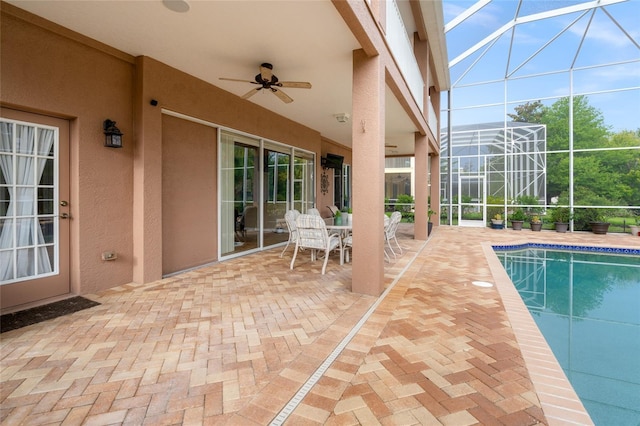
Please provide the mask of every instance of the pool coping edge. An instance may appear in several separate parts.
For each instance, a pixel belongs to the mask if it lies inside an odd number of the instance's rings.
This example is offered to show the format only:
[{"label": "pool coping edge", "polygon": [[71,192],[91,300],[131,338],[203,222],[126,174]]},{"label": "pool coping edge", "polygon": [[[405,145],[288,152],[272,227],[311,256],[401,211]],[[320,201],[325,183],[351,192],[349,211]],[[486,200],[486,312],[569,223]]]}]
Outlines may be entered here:
[{"label": "pool coping edge", "polygon": [[494,250],[494,245],[502,245],[483,242],[482,247],[497,290],[503,303],[506,314],[512,328],[531,380],[546,418],[549,425],[594,425],[593,421],[569,381],[552,351],[501,263]]}]

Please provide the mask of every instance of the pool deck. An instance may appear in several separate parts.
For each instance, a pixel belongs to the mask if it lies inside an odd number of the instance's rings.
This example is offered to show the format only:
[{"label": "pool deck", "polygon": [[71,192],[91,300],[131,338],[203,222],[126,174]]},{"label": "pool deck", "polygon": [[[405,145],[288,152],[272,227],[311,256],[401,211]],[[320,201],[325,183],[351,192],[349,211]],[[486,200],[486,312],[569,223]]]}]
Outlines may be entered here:
[{"label": "pool deck", "polygon": [[[386,292],[379,298],[351,293],[351,265],[340,266],[336,258],[329,260],[326,276],[320,275],[321,262],[310,262],[308,254],[299,255],[294,271],[289,271],[291,249],[280,259],[281,248],[233,259],[144,285],[128,284],[89,297],[102,305],[0,335],[0,422],[4,425],[208,424],[245,425],[283,424],[300,425],[412,424],[473,425],[592,424],[490,246],[494,244],[537,242],[640,248],[640,239],[631,235],[518,231],[438,226],[427,242],[412,240],[412,227],[404,225],[399,231],[404,254],[385,266]],[[476,287],[471,281],[493,282],[493,287]]]}]

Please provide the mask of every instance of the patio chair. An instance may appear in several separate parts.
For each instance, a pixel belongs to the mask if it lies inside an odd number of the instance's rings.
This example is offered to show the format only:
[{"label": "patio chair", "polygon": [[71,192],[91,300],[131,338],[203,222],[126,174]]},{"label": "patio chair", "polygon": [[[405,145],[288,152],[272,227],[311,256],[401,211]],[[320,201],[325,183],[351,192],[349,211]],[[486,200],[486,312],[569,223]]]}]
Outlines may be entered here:
[{"label": "patio chair", "polygon": [[339,211],[339,208],[337,206],[333,205],[331,206],[327,206],[331,213],[331,215],[335,217],[337,211]]},{"label": "patio chair", "polygon": [[352,249],[353,245],[352,244],[352,234],[349,234],[349,235],[343,238],[342,241],[342,245],[343,255],[345,256],[345,260],[348,264],[350,260],[350,254],[349,254]]},{"label": "patio chair", "polygon": [[284,217],[289,234],[289,238],[286,245],[281,253],[280,257],[282,257],[288,248],[290,244],[295,245],[298,236],[296,224],[296,220],[300,213],[298,210],[288,210]]},{"label": "patio chair", "polygon": [[399,254],[403,253],[401,246],[400,246],[396,237],[396,232],[399,224],[402,218],[402,214],[397,211],[392,213],[389,223],[389,225],[385,227],[385,240],[392,254],[396,259],[396,253],[391,244],[392,239],[399,250]]},{"label": "patio chair", "polygon": [[339,234],[328,234],[324,220],[319,216],[307,214],[300,214],[296,220],[296,224],[298,235],[294,255],[291,262],[290,269],[293,269],[298,250],[303,248],[310,249],[311,255],[311,260],[315,261],[317,257],[317,251],[321,250],[325,252],[322,273],[324,276],[330,252],[335,249],[340,249],[340,259],[342,264],[342,246]]},{"label": "patio chair", "polygon": [[308,215],[321,216],[319,210],[315,208],[309,208],[307,211],[307,213]]},{"label": "patio chair", "polygon": [[240,217],[236,219],[236,230],[240,232],[243,237],[247,237],[246,236],[247,229],[256,230],[258,227],[258,208],[255,206],[247,206]]},{"label": "patio chair", "polygon": [[[387,228],[389,227],[390,223],[390,218],[385,213],[384,216],[384,226],[385,242],[386,240],[386,236]],[[387,254],[386,246],[384,249],[385,260],[390,263],[390,257],[388,253]]]}]

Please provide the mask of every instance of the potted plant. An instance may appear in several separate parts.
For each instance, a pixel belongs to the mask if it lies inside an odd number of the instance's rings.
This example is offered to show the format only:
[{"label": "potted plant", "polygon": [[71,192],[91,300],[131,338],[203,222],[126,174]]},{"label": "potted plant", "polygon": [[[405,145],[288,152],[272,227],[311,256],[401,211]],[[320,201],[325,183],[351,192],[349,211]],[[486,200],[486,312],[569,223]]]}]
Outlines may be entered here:
[{"label": "potted plant", "polygon": [[347,224],[352,224],[352,209],[350,206],[347,210]]},{"label": "potted plant", "polygon": [[342,224],[342,214],[340,210],[337,210],[334,217],[334,225],[341,226]]},{"label": "potted plant", "polygon": [[588,208],[583,211],[581,217],[582,221],[585,222],[594,234],[606,234],[610,225],[610,223],[606,221],[605,212],[606,211],[594,208]]},{"label": "potted plant", "polygon": [[491,225],[492,229],[503,229],[504,227],[504,221],[502,218],[501,214],[497,213],[491,220]]},{"label": "potted plant", "polygon": [[437,213],[434,210],[430,209],[428,211],[428,234],[429,236],[432,230],[433,224],[431,221],[431,216]]},{"label": "potted plant", "polygon": [[569,222],[572,217],[570,209],[567,207],[556,207],[552,209],[551,215],[551,219],[554,223],[556,232],[560,232],[562,233],[567,232],[569,226]]},{"label": "potted plant", "polygon": [[525,213],[524,213],[523,209],[519,208],[516,208],[509,216],[509,220],[511,224],[513,230],[521,230],[525,219],[526,219]]},{"label": "potted plant", "polygon": [[530,223],[531,229],[533,231],[539,232],[542,228],[542,221],[539,216],[536,215],[532,216]]}]

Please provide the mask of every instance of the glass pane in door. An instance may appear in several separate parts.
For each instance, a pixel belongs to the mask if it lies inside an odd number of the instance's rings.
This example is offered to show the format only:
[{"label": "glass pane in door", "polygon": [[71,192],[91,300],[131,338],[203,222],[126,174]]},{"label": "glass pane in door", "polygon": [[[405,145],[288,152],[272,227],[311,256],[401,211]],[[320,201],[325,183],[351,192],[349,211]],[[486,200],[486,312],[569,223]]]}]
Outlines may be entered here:
[{"label": "glass pane in door", "polygon": [[263,209],[264,213],[263,230],[263,243],[264,247],[288,241],[288,236],[286,233],[286,224],[284,220],[284,216],[289,204],[289,197],[290,191],[289,182],[291,158],[291,154],[285,152],[284,148],[274,144],[265,143],[263,156],[264,160],[264,202]]},{"label": "glass pane in door", "polygon": [[259,176],[257,172],[259,165],[259,141],[229,132],[221,132],[220,155],[220,170],[221,176],[220,183],[221,205],[220,215],[221,229],[221,256],[232,254],[236,252],[259,248]]},{"label": "glass pane in door", "polygon": [[0,285],[55,274],[59,271],[55,258],[58,248],[56,234],[57,219],[55,205],[56,194],[53,177],[57,170],[57,164],[55,160],[56,144],[58,137],[56,129],[7,121],[0,123]]},{"label": "glass pane in door", "polygon": [[310,208],[314,207],[314,201],[315,197],[314,188],[314,174],[315,166],[313,154],[304,152],[296,151],[294,159],[293,188],[293,208],[304,214]]}]

